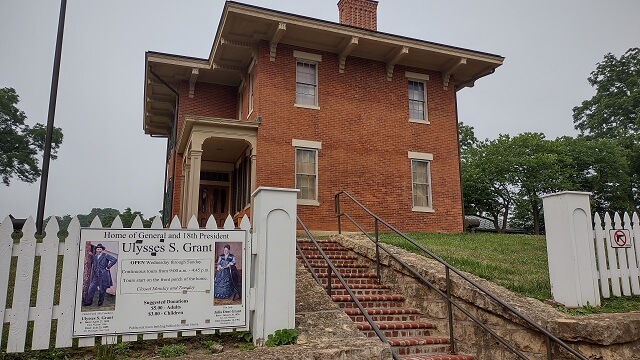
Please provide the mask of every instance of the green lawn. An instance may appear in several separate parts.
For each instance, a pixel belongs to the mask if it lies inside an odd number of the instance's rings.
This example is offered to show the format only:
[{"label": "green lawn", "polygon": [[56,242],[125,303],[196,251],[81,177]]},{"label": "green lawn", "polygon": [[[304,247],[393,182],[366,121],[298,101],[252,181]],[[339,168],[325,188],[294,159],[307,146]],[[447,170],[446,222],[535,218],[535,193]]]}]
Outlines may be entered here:
[{"label": "green lawn", "polygon": [[[551,298],[545,236],[483,233],[468,234],[409,233],[407,235],[422,246],[441,257],[454,267],[491,281],[517,293],[543,301]],[[640,310],[640,296],[604,299],[600,308],[587,307],[576,310],[559,309],[576,315],[594,313],[604,313],[636,311]],[[383,242],[401,247],[407,250],[420,254],[425,254],[405,240],[394,234],[381,234],[380,238]]]}]

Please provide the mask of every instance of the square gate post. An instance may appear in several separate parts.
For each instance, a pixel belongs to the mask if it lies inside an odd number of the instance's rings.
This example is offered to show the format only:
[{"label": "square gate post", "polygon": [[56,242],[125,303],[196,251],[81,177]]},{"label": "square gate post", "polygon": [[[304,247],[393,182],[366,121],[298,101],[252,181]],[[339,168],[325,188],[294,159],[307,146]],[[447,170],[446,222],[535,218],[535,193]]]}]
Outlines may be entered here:
[{"label": "square gate post", "polygon": [[257,345],[261,345],[268,335],[280,329],[295,328],[296,255],[297,194],[299,190],[263,187],[259,187],[252,195],[254,199],[252,211],[253,229],[252,240],[253,264],[251,274],[251,288],[255,295],[254,299],[255,310],[251,316],[250,325],[254,341]]},{"label": "square gate post", "polygon": [[568,307],[580,307],[585,305],[600,306],[600,294],[598,286],[598,278],[592,220],[589,197],[592,193],[584,192],[566,191],[542,196],[543,201],[547,248],[551,289],[554,300]]}]

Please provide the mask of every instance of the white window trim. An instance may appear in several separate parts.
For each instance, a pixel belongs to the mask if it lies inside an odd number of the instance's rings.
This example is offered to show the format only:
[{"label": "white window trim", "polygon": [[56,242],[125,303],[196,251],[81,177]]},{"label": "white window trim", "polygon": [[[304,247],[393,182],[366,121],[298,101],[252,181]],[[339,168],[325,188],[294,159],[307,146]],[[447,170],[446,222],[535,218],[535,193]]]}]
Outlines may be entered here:
[{"label": "white window trim", "polygon": [[[431,162],[433,159],[433,154],[427,153],[414,152],[408,151],[408,157],[410,160],[410,172],[411,186],[412,190],[411,195],[412,211],[415,212],[434,213],[432,191],[431,166]],[[428,196],[431,203],[431,207],[417,206],[413,206],[413,160],[420,161],[424,161],[429,162],[428,171],[427,175],[429,186],[429,191]]]},{"label": "white window trim", "polygon": [[319,83],[318,79],[319,69],[318,63],[322,61],[322,55],[293,50],[293,55],[296,59],[296,83],[298,82],[297,77],[297,63],[300,62],[309,64],[313,64],[315,67],[315,73],[316,77],[315,82],[316,90],[315,103],[314,105],[302,104],[294,103],[294,107],[318,110],[320,109],[319,104]]},{"label": "white window trim", "polygon": [[296,139],[292,139],[292,146],[298,148],[320,149],[322,149],[322,143],[317,141],[300,140]]},{"label": "white window trim", "polygon": [[322,60],[322,55],[310,53],[294,50],[293,52],[293,56],[299,60],[304,60],[315,63],[323,61]]},{"label": "white window trim", "polygon": [[405,74],[406,77],[411,80],[412,79],[418,81],[425,81],[429,80],[429,76],[430,75],[417,73],[406,71]]},{"label": "white window trim", "polygon": [[407,81],[411,81],[420,82],[424,84],[424,105],[425,103],[424,110],[424,119],[414,119],[409,116],[409,122],[413,123],[430,124],[428,117],[428,107],[427,84],[427,80],[429,80],[429,75],[425,74],[418,73],[406,71],[405,74]]},{"label": "white window trim", "polygon": [[[320,107],[318,106],[303,104],[298,104],[296,103],[295,102],[294,107],[310,109],[316,110],[320,110]],[[316,100],[317,102],[317,98],[316,96]]]},{"label": "white window trim", "polygon": [[[319,206],[320,204],[318,200],[319,180],[318,165],[318,152],[321,148],[321,142],[313,141],[302,140],[292,139],[292,145],[294,148],[294,189],[297,189],[297,149],[308,150],[315,150],[315,173],[316,177],[315,196],[315,200],[307,199],[297,199],[297,204],[300,205],[315,206]],[[302,145],[311,145],[309,146],[300,146]]]},{"label": "white window trim", "polygon": [[249,77],[248,98],[249,96],[248,103],[248,111],[247,118],[249,118],[252,113],[254,108],[253,105],[254,98],[253,94],[255,82],[254,81],[254,76],[253,67],[252,67],[249,73]]},{"label": "white window trim", "polygon": [[421,160],[432,161],[433,159],[433,154],[427,153],[413,152],[409,151],[408,154],[408,158],[410,159]]}]

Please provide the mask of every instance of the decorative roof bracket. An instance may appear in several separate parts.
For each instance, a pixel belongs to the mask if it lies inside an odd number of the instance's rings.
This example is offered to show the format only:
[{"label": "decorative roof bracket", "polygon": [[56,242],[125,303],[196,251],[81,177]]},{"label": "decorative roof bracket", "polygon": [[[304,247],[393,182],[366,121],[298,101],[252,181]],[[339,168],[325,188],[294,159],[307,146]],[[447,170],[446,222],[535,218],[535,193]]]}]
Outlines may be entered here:
[{"label": "decorative roof bracket", "polygon": [[192,68],[192,69],[189,82],[189,98],[193,98],[195,93],[195,86],[199,74],[199,70],[196,68]]},{"label": "decorative roof bracket", "polygon": [[286,30],[286,23],[280,22],[272,37],[270,41],[270,59],[271,61],[275,61],[276,53],[277,46],[280,41],[282,38]]},{"label": "decorative roof bracket", "polygon": [[226,38],[221,38],[220,40],[220,44],[223,45],[238,47],[247,48],[254,46],[254,44],[250,42]]},{"label": "decorative roof bracket", "polygon": [[409,50],[410,49],[406,46],[401,47],[403,48],[399,48],[390,54],[387,58],[387,80],[390,81],[392,80],[393,71],[395,65],[399,62],[408,54]]},{"label": "decorative roof bracket", "polygon": [[221,70],[232,71],[236,71],[241,73],[245,70],[240,66],[235,66],[225,65],[219,64],[214,62],[212,66],[212,70],[220,69]]},{"label": "decorative roof bracket", "polygon": [[353,50],[359,43],[359,37],[351,37],[344,40],[343,44],[340,48],[339,63],[339,72],[344,74],[346,59]]},{"label": "decorative roof bracket", "polygon": [[443,71],[442,69],[443,86],[444,90],[447,90],[451,75],[457,68],[466,64],[467,60],[466,58],[458,58],[452,60],[444,66]]}]

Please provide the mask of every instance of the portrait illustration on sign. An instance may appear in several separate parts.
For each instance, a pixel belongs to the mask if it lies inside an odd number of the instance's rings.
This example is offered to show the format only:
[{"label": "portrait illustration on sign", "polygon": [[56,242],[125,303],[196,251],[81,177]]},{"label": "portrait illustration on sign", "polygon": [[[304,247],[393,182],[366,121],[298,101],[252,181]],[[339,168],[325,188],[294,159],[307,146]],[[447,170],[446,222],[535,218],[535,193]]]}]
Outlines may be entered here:
[{"label": "portrait illustration on sign", "polygon": [[222,305],[238,305],[242,304],[242,252],[242,244],[235,242],[218,242],[215,246],[215,255],[213,289],[215,306]]},{"label": "portrait illustration on sign", "polygon": [[87,241],[85,246],[84,257],[84,263],[82,287],[82,312],[103,311],[111,311],[115,309],[117,284],[117,274],[118,242],[108,241],[104,241],[99,243]]}]

